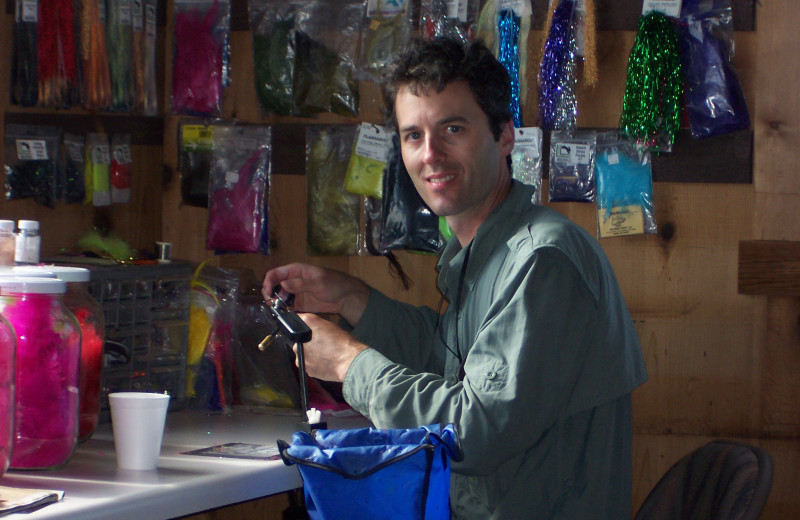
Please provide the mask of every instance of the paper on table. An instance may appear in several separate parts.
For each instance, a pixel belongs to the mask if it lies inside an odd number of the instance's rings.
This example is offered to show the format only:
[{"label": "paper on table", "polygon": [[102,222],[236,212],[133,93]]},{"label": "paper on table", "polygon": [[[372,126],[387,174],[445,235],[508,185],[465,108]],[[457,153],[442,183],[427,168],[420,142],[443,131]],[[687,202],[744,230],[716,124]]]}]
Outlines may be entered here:
[{"label": "paper on table", "polygon": [[30,512],[51,503],[57,502],[63,498],[64,491],[58,490],[51,490],[24,488],[15,488],[4,486],[0,486],[0,516],[18,512]]},{"label": "paper on table", "polygon": [[229,443],[191,451],[181,452],[181,454],[190,455],[208,456],[213,457],[264,460],[277,460],[280,456],[277,446],[269,446],[239,443]]}]

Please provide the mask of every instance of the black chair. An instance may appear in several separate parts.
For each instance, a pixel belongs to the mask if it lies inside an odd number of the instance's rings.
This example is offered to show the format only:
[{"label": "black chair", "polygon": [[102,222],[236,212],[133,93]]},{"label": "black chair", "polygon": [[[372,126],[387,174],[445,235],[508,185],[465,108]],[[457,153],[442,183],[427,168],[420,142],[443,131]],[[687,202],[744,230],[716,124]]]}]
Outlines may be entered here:
[{"label": "black chair", "polygon": [[635,520],[757,520],[764,506],[771,488],[773,469],[771,458],[766,451],[758,447],[728,440],[715,440],[689,453],[673,465],[654,487],[635,515]]}]

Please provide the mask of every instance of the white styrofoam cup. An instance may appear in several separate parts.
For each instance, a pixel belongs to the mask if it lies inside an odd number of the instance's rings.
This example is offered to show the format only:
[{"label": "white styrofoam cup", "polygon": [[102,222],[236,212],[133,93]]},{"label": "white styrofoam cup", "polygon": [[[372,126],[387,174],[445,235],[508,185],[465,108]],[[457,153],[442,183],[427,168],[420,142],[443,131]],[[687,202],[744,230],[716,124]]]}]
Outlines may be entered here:
[{"label": "white styrofoam cup", "polygon": [[157,467],[161,446],[167,409],[170,395],[164,394],[141,392],[116,392],[109,395],[114,442],[118,467],[122,469],[139,470],[151,470]]}]

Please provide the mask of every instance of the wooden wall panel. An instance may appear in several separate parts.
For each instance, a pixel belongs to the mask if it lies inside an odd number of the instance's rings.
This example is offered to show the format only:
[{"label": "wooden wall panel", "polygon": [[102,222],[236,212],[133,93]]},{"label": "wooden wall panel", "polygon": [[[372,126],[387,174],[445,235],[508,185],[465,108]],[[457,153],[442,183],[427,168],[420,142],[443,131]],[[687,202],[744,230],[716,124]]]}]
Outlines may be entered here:
[{"label": "wooden wall panel", "polygon": [[797,438],[798,426],[800,422],[800,379],[797,374],[800,363],[800,300],[796,297],[786,298],[772,297],[766,299],[766,331],[761,338],[764,343],[759,343],[764,359],[763,370],[760,376],[763,394],[763,408],[762,415],[765,435],[786,438]]},{"label": "wooden wall panel", "polygon": [[[739,295],[736,290],[739,240],[800,240],[800,177],[795,170],[800,162],[799,97],[800,61],[795,51],[800,41],[800,12],[791,3],[761,2],[757,32],[736,32],[736,65],[751,112],[754,132],[753,185],[655,183],[654,195],[659,234],[601,240],[616,271],[642,342],[651,379],[635,392],[634,503],[636,507],[665,470],[681,456],[712,437],[740,437],[765,446],[773,455],[776,471],[773,491],[763,519],[800,518],[800,501],[795,490],[800,464],[800,385],[796,382],[800,361],[800,305],[796,299]],[[197,262],[210,258],[216,265],[249,268],[259,279],[270,266],[302,260],[348,271],[400,300],[435,306],[440,298],[433,281],[435,257],[401,252],[397,256],[414,285],[405,291],[382,258],[305,256],[305,176],[275,175],[271,197],[271,228],[274,247],[270,256],[245,254],[215,256],[205,248],[206,210],[181,205],[177,167],[177,116],[165,116],[163,151],[149,146],[134,151],[144,168],[130,208],[113,208],[114,229],[138,247],[152,247],[153,240],[173,241],[173,256]],[[579,125],[586,127],[610,128],[617,126],[629,51],[635,35],[630,29],[598,32],[600,84],[592,89],[579,84]],[[249,32],[234,30],[231,41],[233,83],[224,96],[224,116],[249,122],[278,123],[338,123],[355,121],[326,113],[311,119],[262,117],[254,93]],[[0,203],[0,215],[42,219],[47,252],[71,245],[78,233],[91,226],[97,212],[84,206],[60,207],[56,212],[27,203]],[[536,123],[536,65],[543,34],[535,30],[529,42],[528,97],[523,116],[528,124]],[[551,205],[593,234],[597,223],[593,205],[559,203]],[[378,88],[367,83],[361,93],[361,120],[380,122]],[[11,31],[0,31],[0,48],[10,49]],[[0,89],[0,105],[8,109],[8,89]],[[2,70],[10,68],[10,52],[0,55]],[[169,53],[165,54],[165,86],[169,85]],[[165,49],[171,49],[168,7]],[[2,14],[3,28],[11,27],[11,16]],[[168,106],[170,88],[164,88],[164,104]],[[283,506],[268,499],[269,509]],[[162,163],[172,175],[162,175]],[[263,506],[250,505],[252,512]]]},{"label": "wooden wall panel", "polygon": [[600,240],[614,266],[643,344],[650,380],[635,395],[637,405],[636,428],[645,431],[670,431],[696,435],[711,431],[727,431],[741,435],[749,435],[758,430],[757,389],[757,357],[751,347],[753,320],[750,299],[737,295],[738,240],[748,234],[748,221],[735,208],[748,206],[753,197],[748,186],[726,186],[656,183],[654,187],[656,215],[663,234],[639,237],[625,237]]},{"label": "wooden wall panel", "polygon": [[800,152],[800,97],[797,92],[800,75],[800,63],[794,50],[800,42],[800,35],[796,29],[800,23],[800,11],[779,3],[769,2],[759,8],[758,55],[758,70],[753,76],[758,96],[754,120],[754,126],[759,152],[754,165],[755,185],[757,193],[800,194],[800,176],[798,172],[798,156]]},{"label": "wooden wall panel", "polygon": [[[800,19],[800,12],[792,6],[779,3],[766,3],[759,8],[759,30],[757,34],[758,69],[754,77],[758,99],[754,120],[756,147],[754,170],[755,201],[753,219],[754,239],[800,241],[800,221],[797,210],[800,199],[800,177],[796,171],[800,160],[800,97],[796,91],[800,77],[800,60],[792,50],[800,44],[800,34],[796,29]],[[800,387],[797,376],[800,366],[800,305],[796,297],[751,297],[764,307],[764,321],[760,323],[754,348],[763,353],[764,362],[761,375],[763,407],[762,417],[765,435],[798,438],[800,434],[800,415],[797,404],[800,400]]]}]

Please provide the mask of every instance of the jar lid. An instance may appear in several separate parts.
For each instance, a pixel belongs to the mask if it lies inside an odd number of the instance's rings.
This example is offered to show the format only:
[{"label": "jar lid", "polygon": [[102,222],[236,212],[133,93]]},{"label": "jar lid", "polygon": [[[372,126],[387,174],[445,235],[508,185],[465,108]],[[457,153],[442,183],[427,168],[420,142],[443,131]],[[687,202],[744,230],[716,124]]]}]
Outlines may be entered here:
[{"label": "jar lid", "polygon": [[21,276],[17,277],[8,277],[4,278],[0,277],[0,293],[51,294],[62,294],[66,292],[66,282],[55,278],[31,277],[26,277]]},{"label": "jar lid", "polygon": [[5,277],[14,276],[56,278],[56,275],[49,269],[43,266],[24,265],[26,266],[8,266],[0,267],[0,277]]},{"label": "jar lid", "polygon": [[39,230],[39,222],[34,220],[18,220],[18,228],[28,230]]},{"label": "jar lid", "polygon": [[0,220],[0,230],[9,231],[13,231],[15,227],[15,222],[12,220]]},{"label": "jar lid", "polygon": [[89,282],[91,274],[89,269],[85,268],[59,265],[45,265],[40,267],[42,267],[53,274],[57,278],[66,282]]}]

